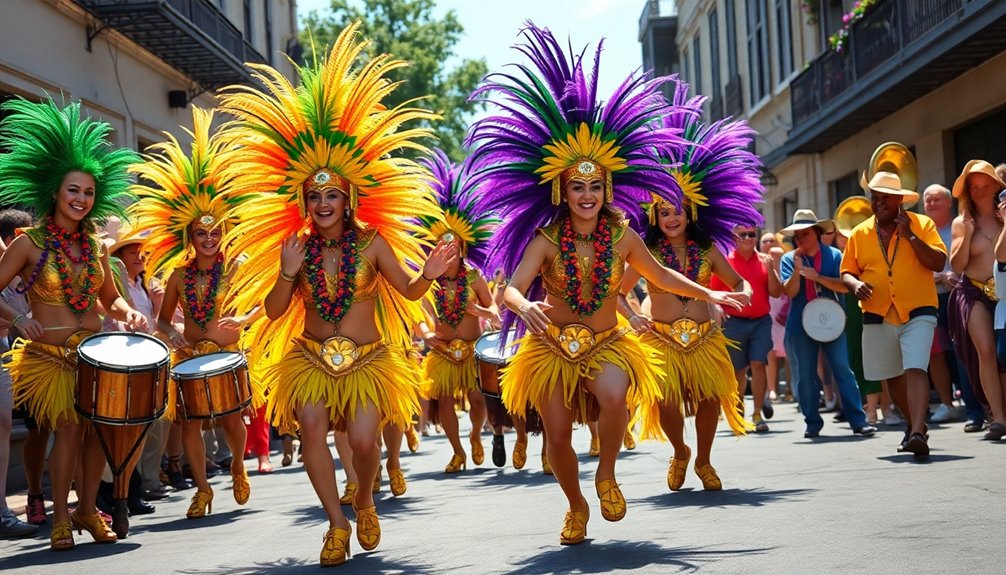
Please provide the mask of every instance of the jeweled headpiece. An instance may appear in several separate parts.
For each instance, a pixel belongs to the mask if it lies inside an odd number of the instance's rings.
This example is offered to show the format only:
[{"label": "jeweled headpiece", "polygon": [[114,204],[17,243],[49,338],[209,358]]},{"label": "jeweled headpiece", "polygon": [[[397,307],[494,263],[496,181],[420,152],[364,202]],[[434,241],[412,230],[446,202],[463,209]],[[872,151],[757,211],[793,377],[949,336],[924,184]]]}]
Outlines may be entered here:
[{"label": "jeweled headpiece", "polygon": [[132,196],[129,190],[128,166],[140,159],[131,149],[114,147],[107,139],[113,129],[108,123],[81,117],[79,101],[61,108],[49,97],[38,104],[16,96],[0,106],[7,115],[0,124],[0,149],[7,149],[6,153],[0,153],[0,202],[6,205],[30,206],[38,215],[50,215],[55,209],[55,197],[67,173],[78,171],[91,175],[95,183],[94,205],[86,218],[101,224],[111,215],[125,217],[124,206]]}]

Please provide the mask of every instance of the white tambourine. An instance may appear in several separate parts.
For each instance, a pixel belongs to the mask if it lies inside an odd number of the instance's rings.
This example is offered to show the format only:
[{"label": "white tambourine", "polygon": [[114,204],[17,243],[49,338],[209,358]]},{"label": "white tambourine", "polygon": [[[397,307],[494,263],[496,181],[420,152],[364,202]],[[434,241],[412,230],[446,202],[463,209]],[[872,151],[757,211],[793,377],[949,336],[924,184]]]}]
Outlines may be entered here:
[{"label": "white tambourine", "polygon": [[803,327],[807,335],[816,341],[824,343],[834,341],[844,332],[847,319],[843,306],[833,299],[818,297],[807,303],[801,317]]}]

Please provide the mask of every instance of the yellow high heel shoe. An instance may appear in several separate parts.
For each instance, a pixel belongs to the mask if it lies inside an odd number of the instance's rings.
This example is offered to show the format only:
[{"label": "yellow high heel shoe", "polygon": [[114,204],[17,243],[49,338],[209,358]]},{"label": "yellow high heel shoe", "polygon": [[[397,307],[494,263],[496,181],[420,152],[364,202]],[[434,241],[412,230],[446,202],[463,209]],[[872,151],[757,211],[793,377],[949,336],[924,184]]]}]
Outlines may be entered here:
[{"label": "yellow high heel shoe", "polygon": [[320,565],[323,567],[342,565],[351,554],[349,543],[349,539],[352,531],[351,526],[346,528],[332,528],[327,530],[323,538],[323,547],[320,554]]},{"label": "yellow high heel shoe", "polygon": [[420,438],[415,428],[409,425],[406,430],[405,434],[407,442],[407,446],[411,453],[417,453],[419,449],[420,445]]},{"label": "yellow high heel shoe", "polygon": [[600,452],[599,449],[599,439],[595,437],[591,439],[590,447],[588,453],[588,457],[599,457]]},{"label": "yellow high heel shoe", "polygon": [[700,466],[696,465],[694,469],[702,482],[704,490],[713,491],[717,491],[722,490],[722,483],[715,470],[711,465],[708,464]]},{"label": "yellow high heel shoe", "polygon": [[397,497],[403,495],[407,490],[407,485],[405,477],[401,469],[388,469],[390,487],[392,494]]},{"label": "yellow high heel shoe", "polygon": [[357,539],[363,549],[367,551],[375,549],[380,542],[381,536],[381,530],[375,506],[374,505],[361,509],[356,509],[354,504],[354,509],[356,513],[356,517]]},{"label": "yellow high heel shoe", "polygon": [[249,477],[246,470],[242,468],[242,473],[238,475],[232,475],[232,486],[234,498],[237,504],[244,505],[249,500],[250,494],[250,488]]},{"label": "yellow high heel shoe", "polygon": [[670,490],[675,491],[680,490],[684,483],[688,464],[691,456],[691,449],[686,447],[687,456],[683,459],[679,459],[672,457],[669,462],[669,468],[667,474],[667,483]]},{"label": "yellow high heel shoe", "polygon": [[212,511],[213,492],[197,491],[192,498],[190,506],[186,514],[187,518],[192,519],[203,518]]},{"label": "yellow high heel shoe", "polygon": [[347,482],[344,487],[343,494],[340,499],[340,505],[351,505],[356,494],[358,489],[358,484],[351,482]]},{"label": "yellow high heel shoe", "polygon": [[633,450],[637,447],[635,435],[631,429],[627,429],[623,441],[623,445],[626,450]]},{"label": "yellow high heel shoe", "polygon": [[73,538],[70,519],[54,523],[50,537],[50,549],[53,551],[64,551],[73,549],[75,544]]},{"label": "yellow high heel shoe", "polygon": [[80,514],[79,509],[70,514],[70,522],[80,535],[84,530],[88,531],[96,543],[112,543],[117,541],[117,536],[108,525],[97,513],[87,516]]},{"label": "yellow high heel shoe", "polygon": [[627,506],[623,495],[620,490],[619,486],[614,479],[608,479],[597,482],[596,489],[600,501],[602,516],[605,520],[614,522],[619,521],[625,516]]},{"label": "yellow high heel shoe", "polygon": [[484,461],[484,450],[480,437],[470,437],[470,441],[472,450],[472,460],[475,465],[481,465]]},{"label": "yellow high heel shoe", "polygon": [[445,469],[445,473],[451,474],[460,472],[466,468],[466,459],[465,455],[459,454],[454,454]]},{"label": "yellow high heel shoe", "polygon": [[375,478],[372,489],[372,493],[379,493],[381,489],[382,481],[382,476],[383,466],[379,465]]},{"label": "yellow high heel shoe", "polygon": [[589,519],[589,509],[586,511],[567,511],[564,521],[563,528],[560,535],[560,545],[573,545],[581,543],[586,539],[586,525]]},{"label": "yellow high heel shoe", "polygon": [[527,444],[517,442],[514,446],[512,457],[513,465],[515,469],[520,470],[525,466],[527,459]]},{"label": "yellow high heel shoe", "polygon": [[543,473],[547,475],[554,475],[551,467],[548,461],[547,455],[543,453],[541,457]]}]

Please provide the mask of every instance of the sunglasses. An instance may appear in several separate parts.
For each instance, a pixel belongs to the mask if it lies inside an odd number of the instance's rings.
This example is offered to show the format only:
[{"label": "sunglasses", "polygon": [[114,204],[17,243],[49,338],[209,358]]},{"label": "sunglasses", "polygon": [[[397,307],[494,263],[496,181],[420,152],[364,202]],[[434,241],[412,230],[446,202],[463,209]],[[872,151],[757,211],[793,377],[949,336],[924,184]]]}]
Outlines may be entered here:
[{"label": "sunglasses", "polygon": [[735,235],[740,239],[743,239],[748,238],[752,239],[757,237],[757,233],[755,232],[740,232]]}]

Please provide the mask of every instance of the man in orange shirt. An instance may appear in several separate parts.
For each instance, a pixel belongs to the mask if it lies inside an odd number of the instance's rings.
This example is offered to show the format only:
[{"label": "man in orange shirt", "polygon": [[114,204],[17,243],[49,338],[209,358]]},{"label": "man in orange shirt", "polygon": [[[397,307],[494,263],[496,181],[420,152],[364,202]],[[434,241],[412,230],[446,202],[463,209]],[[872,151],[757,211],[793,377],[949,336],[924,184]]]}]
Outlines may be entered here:
[{"label": "man in orange shirt", "polygon": [[943,269],[946,259],[946,249],[933,221],[929,217],[904,211],[903,203],[919,200],[916,192],[902,189],[899,176],[888,172],[878,172],[868,184],[874,215],[855,228],[849,238],[841,265],[843,283],[859,298],[864,314],[863,346],[864,372],[867,379],[878,380],[887,379],[893,399],[908,419],[908,429],[899,451],[909,451],[919,458],[929,457],[929,449],[925,418],[928,411],[929,395],[928,366],[937,313],[938,300],[932,273]]}]

